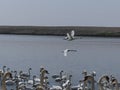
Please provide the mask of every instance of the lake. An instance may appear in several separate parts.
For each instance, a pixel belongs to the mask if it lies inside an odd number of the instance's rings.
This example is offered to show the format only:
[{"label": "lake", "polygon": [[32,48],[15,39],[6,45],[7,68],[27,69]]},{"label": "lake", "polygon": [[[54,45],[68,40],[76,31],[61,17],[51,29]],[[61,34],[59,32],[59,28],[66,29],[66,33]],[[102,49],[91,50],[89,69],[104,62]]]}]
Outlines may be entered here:
[{"label": "lake", "polygon": [[[97,77],[96,75],[96,80],[98,80],[100,76],[104,74],[113,75],[118,79],[119,82],[120,78],[120,74],[119,70],[120,64],[120,38],[113,38],[93,37],[82,37],[81,40],[78,36],[76,40],[70,41],[64,40],[64,36],[42,36],[22,35],[0,35],[0,64],[1,70],[4,65],[5,65],[11,69],[11,70],[15,70],[19,71],[22,70],[27,72],[28,68],[31,67],[32,69],[32,75],[34,75],[34,74],[39,76],[40,67],[42,67],[46,68],[49,72],[49,76],[50,78],[53,74],[57,74],[62,70],[67,73],[73,75],[72,79],[72,83],[76,85],[78,84],[78,81],[82,79],[82,72],[85,68],[88,72],[96,71]],[[68,52],[68,55],[66,56],[61,52],[66,49],[73,49],[78,51],[76,52]],[[53,83],[53,79],[51,78],[48,80],[52,83]]]}]

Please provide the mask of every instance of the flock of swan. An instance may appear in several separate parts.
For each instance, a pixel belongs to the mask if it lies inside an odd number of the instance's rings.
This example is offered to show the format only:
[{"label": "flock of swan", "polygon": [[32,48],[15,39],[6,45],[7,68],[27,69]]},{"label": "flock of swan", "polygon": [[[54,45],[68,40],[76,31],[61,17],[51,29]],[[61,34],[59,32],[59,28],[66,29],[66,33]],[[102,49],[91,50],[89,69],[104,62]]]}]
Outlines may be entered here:
[{"label": "flock of swan", "polygon": [[[103,75],[97,80],[95,79],[96,75],[96,73],[97,72],[93,71],[89,73],[85,70],[82,71],[82,74],[83,78],[77,80],[79,81],[77,85],[73,85],[72,82],[72,75],[67,74],[67,73],[62,70],[57,74],[52,75],[48,75],[51,74],[43,67],[41,67],[39,72],[39,76],[38,76],[31,74],[31,72],[32,68],[29,68],[27,72],[19,71],[14,70],[14,71],[9,68],[8,68],[5,66],[4,65],[0,71],[0,90],[120,90],[120,83],[118,83],[118,80],[112,75]],[[75,31],[73,30],[69,33],[67,33],[67,37],[66,35],[65,40],[66,40],[70,41],[75,39],[74,34],[75,36]],[[66,50],[63,50],[64,56],[67,56],[67,53],[70,52],[77,52],[77,50],[68,49],[64,49]],[[49,81],[50,76],[52,76],[53,79],[56,84],[52,85]]]},{"label": "flock of swan", "polygon": [[[120,86],[117,79],[112,75],[103,75],[97,80],[95,80],[96,73],[97,72],[93,71],[89,73],[85,70],[82,71],[83,79],[79,79],[78,85],[74,86],[73,84],[72,86],[72,81],[71,79],[72,77],[73,76],[68,74],[62,70],[57,74],[51,75],[56,84],[55,85],[51,85],[49,81],[49,74],[50,74],[45,68],[41,67],[39,73],[39,77],[34,75],[32,77],[31,72],[32,68],[30,68],[29,67],[28,72],[19,71],[19,74],[18,71],[13,71],[8,68],[5,65],[4,67],[3,65],[2,70],[0,70],[0,82],[1,86],[0,90],[120,90]],[[7,89],[10,86],[15,88]]]}]

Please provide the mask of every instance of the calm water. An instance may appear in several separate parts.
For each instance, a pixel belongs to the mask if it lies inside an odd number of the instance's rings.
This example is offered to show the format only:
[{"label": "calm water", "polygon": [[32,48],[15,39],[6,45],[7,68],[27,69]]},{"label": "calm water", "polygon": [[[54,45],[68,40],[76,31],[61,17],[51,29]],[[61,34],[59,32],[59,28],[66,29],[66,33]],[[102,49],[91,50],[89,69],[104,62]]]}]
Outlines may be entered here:
[{"label": "calm water", "polygon": [[[78,80],[82,79],[82,75],[81,73],[83,69],[85,69],[89,72],[93,71],[93,70],[97,72],[97,75],[96,80],[103,74],[112,74],[120,80],[120,70],[119,72],[120,64],[120,38],[104,38],[86,37],[82,37],[82,39],[77,39],[73,41],[69,41],[63,40],[63,36],[41,36],[13,35],[0,35],[0,66],[6,65],[6,66],[11,68],[11,70],[22,70],[27,72],[28,68],[32,66],[32,72],[33,76],[35,74],[39,75],[39,71],[41,66],[45,67],[49,72],[49,77],[54,74],[58,74],[61,70],[63,70],[67,73],[73,75],[72,80],[74,84],[78,84]],[[68,48],[69,49],[75,49],[78,51],[76,52],[68,53],[68,55],[66,58],[61,51]],[[53,82],[51,78],[50,77],[50,82]]]}]

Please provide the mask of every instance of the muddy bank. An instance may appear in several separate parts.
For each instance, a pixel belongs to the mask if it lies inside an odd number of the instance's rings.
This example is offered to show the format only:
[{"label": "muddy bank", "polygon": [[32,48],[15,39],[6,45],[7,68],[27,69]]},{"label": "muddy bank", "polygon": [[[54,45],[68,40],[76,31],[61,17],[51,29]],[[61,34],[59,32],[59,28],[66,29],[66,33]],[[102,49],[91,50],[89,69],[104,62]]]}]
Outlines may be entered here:
[{"label": "muddy bank", "polygon": [[67,34],[65,33],[72,31],[70,30],[75,30],[77,36],[96,36],[111,37],[120,37],[120,27],[91,27],[85,26],[87,27],[77,26],[0,26],[0,34],[12,34],[27,35],[59,35],[61,36]]}]

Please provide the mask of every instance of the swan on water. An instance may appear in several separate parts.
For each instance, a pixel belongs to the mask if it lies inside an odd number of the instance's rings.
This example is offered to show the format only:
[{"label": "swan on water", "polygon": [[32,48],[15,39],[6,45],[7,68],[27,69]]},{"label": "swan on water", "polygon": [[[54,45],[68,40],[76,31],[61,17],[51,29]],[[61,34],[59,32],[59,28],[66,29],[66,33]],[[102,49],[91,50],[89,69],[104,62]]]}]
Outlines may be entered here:
[{"label": "swan on water", "polygon": [[7,90],[6,86],[6,82],[5,82],[9,76],[10,79],[11,77],[12,79],[12,74],[9,72],[5,72],[1,81],[1,89],[0,90]]},{"label": "swan on water", "polygon": [[25,79],[30,79],[31,74],[30,70],[31,72],[32,68],[29,68],[28,70],[28,74],[27,72],[20,71],[20,78]]},{"label": "swan on water", "polygon": [[64,56],[67,56],[67,53],[70,52],[77,52],[77,50],[68,49],[64,49],[66,50],[63,50]]},{"label": "swan on water", "polygon": [[73,40],[74,40],[75,32],[73,29],[71,32],[66,34],[65,40],[70,40],[68,41]]}]

